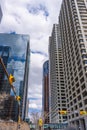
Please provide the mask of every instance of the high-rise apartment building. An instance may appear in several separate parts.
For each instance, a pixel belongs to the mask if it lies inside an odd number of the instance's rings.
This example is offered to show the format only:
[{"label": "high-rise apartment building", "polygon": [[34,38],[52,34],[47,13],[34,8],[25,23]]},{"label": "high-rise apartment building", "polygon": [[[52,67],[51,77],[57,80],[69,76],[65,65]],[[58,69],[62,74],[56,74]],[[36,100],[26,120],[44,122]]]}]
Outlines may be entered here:
[{"label": "high-rise apartment building", "polygon": [[[21,89],[23,93],[21,93],[22,95],[22,105],[21,107],[22,111],[21,109],[22,114],[21,112],[22,119],[25,119],[26,115],[27,105],[26,106],[27,102],[28,85],[29,68],[30,58],[30,52],[29,41],[29,37],[28,35],[16,34],[0,34],[0,47],[0,54],[6,67],[9,74],[12,73],[14,75],[15,79],[15,81],[13,85],[15,86],[17,95],[21,94],[20,93],[20,91]],[[6,87],[9,92],[8,83],[8,79],[7,81],[5,76],[2,75],[5,75],[4,70],[2,74],[2,71],[0,71],[0,74],[3,79],[2,85],[3,83],[2,89],[5,93]],[[5,48],[9,47],[10,47],[10,57],[8,54],[9,50],[8,52]],[[13,96],[13,91],[10,91],[9,95]],[[14,104],[18,103],[14,101],[13,97],[11,101],[15,103],[11,103]],[[15,107],[14,106],[14,105],[13,106],[12,111],[16,111]],[[23,81],[23,84],[20,84],[21,81]],[[1,49],[1,48],[3,48],[5,49]],[[18,113],[16,112],[15,112],[16,114]],[[7,57],[8,55],[8,59]],[[16,115],[15,117],[17,117]],[[3,95],[3,92],[2,93]],[[9,99],[10,101],[10,98]]]},{"label": "high-rise apartment building", "polygon": [[42,107],[44,116],[45,117],[44,122],[45,123],[49,123],[49,113],[50,115],[49,110],[49,61],[45,61],[43,65],[43,84],[42,97],[42,105],[43,109]]},{"label": "high-rise apartment building", "polygon": [[76,129],[87,130],[87,116],[85,115],[80,115],[80,111],[82,110],[87,111],[87,0],[63,0],[59,17],[59,22],[61,38],[61,42],[63,47],[63,52],[62,50],[63,55],[63,59],[65,75],[66,96],[67,100],[67,110],[71,113],[68,113],[68,122],[72,124],[78,128]]},{"label": "high-rise apartment building", "polygon": [[49,39],[49,95],[50,99],[49,103],[50,117],[50,122],[53,123],[57,123],[66,121],[67,119],[66,115],[62,115],[58,114],[58,111],[62,110],[66,110],[66,95],[65,91],[64,76],[64,70],[63,61],[62,48],[60,36],[59,26],[58,24],[54,24],[53,27],[52,34],[50,38]]}]

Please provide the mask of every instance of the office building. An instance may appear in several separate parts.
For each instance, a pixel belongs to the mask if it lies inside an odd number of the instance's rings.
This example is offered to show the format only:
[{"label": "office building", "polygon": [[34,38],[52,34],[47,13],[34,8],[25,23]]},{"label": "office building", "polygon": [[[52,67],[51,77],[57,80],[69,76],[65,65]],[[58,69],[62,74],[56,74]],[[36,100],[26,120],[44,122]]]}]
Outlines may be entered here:
[{"label": "office building", "polygon": [[[8,46],[0,46],[0,55],[6,68],[7,68],[7,65],[10,55],[11,48]],[[7,90],[9,89],[6,87],[7,85],[5,87],[2,85],[6,83],[5,81],[5,77],[6,75],[3,68],[1,64],[0,65],[0,93],[5,92],[10,94],[10,87],[8,92]],[[8,85],[10,83],[7,82]],[[3,90],[3,86],[4,88]]]},{"label": "office building", "polygon": [[43,65],[43,84],[42,97],[42,105],[43,109],[42,107],[44,116],[45,117],[44,121],[45,125],[47,123],[49,123],[49,113],[50,115],[49,110],[49,61],[45,61],[45,63]]},{"label": "office building", "polygon": [[50,38],[49,39],[49,92],[50,96],[49,94],[50,100],[49,104],[50,116],[50,122],[53,123],[58,123],[66,121],[67,119],[66,115],[60,115],[58,112],[61,110],[66,110],[66,95],[65,91],[64,74],[63,58],[62,51],[62,47],[61,43],[60,34],[59,26],[58,24],[54,24],[53,27],[52,33]]},{"label": "office building", "polygon": [[[17,95],[19,95],[20,91],[20,87],[22,87],[21,90],[23,87],[23,91],[22,95],[23,99],[22,100],[23,104],[22,109],[22,119],[25,119],[26,115],[26,111],[27,107],[26,109],[27,100],[28,86],[29,71],[30,55],[29,38],[29,36],[28,35],[16,34],[2,34],[1,32],[0,37],[0,46],[1,46],[0,48],[5,48],[10,47],[10,53],[9,57],[8,54],[5,50],[5,53],[2,53],[2,49],[0,50],[0,54],[3,54],[5,59],[4,65],[5,63],[6,65],[6,67],[9,74],[11,73],[13,74],[15,78],[15,82],[12,84],[15,86]],[[3,85],[7,84],[6,82],[6,78],[7,77],[3,76],[4,82],[3,80]],[[11,89],[10,94],[12,96],[14,96],[13,92]],[[20,82],[23,81],[23,86],[20,86]],[[16,111],[15,107],[13,105],[13,111]],[[8,60],[7,61],[6,56],[8,56]],[[3,90],[5,87],[6,86],[3,86]],[[1,76],[2,78],[2,74],[0,74]],[[5,92],[4,89],[3,91]],[[6,88],[8,88],[7,86]],[[16,102],[15,103],[16,105]]]},{"label": "office building", "polygon": [[59,21],[61,38],[61,42],[63,47],[63,52],[62,50],[64,60],[65,80],[66,89],[67,107],[68,111],[70,111],[70,113],[68,113],[68,121],[71,125],[72,124],[78,128],[76,129],[87,130],[87,116],[83,114],[82,116],[80,113],[81,110],[87,111],[87,0],[63,0],[59,17]]}]

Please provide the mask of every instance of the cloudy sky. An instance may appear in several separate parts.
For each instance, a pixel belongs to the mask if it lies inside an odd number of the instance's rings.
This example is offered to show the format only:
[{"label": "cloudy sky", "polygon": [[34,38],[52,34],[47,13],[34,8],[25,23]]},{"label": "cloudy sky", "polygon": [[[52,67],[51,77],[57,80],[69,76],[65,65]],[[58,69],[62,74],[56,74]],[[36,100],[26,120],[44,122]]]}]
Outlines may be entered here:
[{"label": "cloudy sky", "polygon": [[47,59],[48,61],[48,46],[49,36],[50,36],[52,31],[52,27],[54,23],[58,23],[58,17],[61,5],[61,1],[63,0],[0,0],[1,5],[3,13],[3,15],[2,20],[0,26],[0,32],[7,33],[16,32],[14,33],[21,34],[29,34],[30,36],[30,44],[31,54],[30,67],[29,86],[29,90],[28,94],[30,111],[40,111],[42,107],[42,78],[43,64]]}]

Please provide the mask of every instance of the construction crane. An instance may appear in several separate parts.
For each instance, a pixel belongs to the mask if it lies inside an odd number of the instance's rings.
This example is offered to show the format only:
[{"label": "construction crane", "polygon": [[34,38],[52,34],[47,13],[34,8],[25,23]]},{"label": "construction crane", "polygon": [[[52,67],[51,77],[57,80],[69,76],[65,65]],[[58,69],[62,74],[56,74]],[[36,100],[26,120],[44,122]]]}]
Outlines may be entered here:
[{"label": "construction crane", "polygon": [[15,79],[13,75],[11,74],[9,75],[7,71],[3,61],[1,57],[0,58],[0,63],[2,66],[6,75],[10,85],[12,89],[15,96],[16,101],[17,99],[18,105],[18,127],[20,130],[20,118],[21,120],[20,115],[20,98],[21,100],[20,96],[17,96],[15,89],[14,85],[13,87],[13,82],[15,82]]}]

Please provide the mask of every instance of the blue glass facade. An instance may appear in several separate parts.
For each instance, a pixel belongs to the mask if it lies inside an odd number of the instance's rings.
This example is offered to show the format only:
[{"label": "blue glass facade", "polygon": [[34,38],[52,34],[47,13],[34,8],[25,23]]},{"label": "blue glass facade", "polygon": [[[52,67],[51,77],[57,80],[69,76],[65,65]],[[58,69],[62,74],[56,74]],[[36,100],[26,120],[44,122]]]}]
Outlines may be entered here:
[{"label": "blue glass facade", "polygon": [[[29,70],[30,56],[30,52],[29,39],[29,35],[15,34],[0,34],[0,55],[3,55],[2,54],[2,48],[9,48],[9,52],[8,49],[4,51],[4,53],[3,54],[6,59],[5,60],[6,67],[9,74],[13,74],[15,78],[15,82],[12,84],[15,86],[17,95],[21,94],[20,93],[21,87],[22,87],[24,93],[22,93],[23,95],[22,94],[23,99],[22,114],[22,118],[25,118],[26,114],[26,104],[27,100],[28,84],[28,80]],[[13,96],[13,93],[11,89],[10,95]],[[20,82],[23,81],[23,86],[20,85]],[[4,76],[4,80],[6,80],[6,76]],[[1,56],[2,58],[3,60],[3,57]],[[2,75],[1,73],[0,75]]]},{"label": "blue glass facade", "polygon": [[[0,63],[0,93],[2,93],[2,90],[3,92],[10,93],[11,88],[9,88],[9,84],[8,83],[7,80],[4,79],[5,78],[5,74],[3,68]],[[3,60],[3,62],[6,68],[7,68],[8,60],[9,59],[9,55],[10,55],[10,47],[9,46],[0,46],[0,55]],[[5,84],[7,82],[8,85]],[[8,88],[7,87],[8,86]],[[8,89],[9,88],[9,89]]]},{"label": "blue glass facade", "polygon": [[49,61],[46,61],[43,66],[43,75],[47,75],[49,72]]}]

